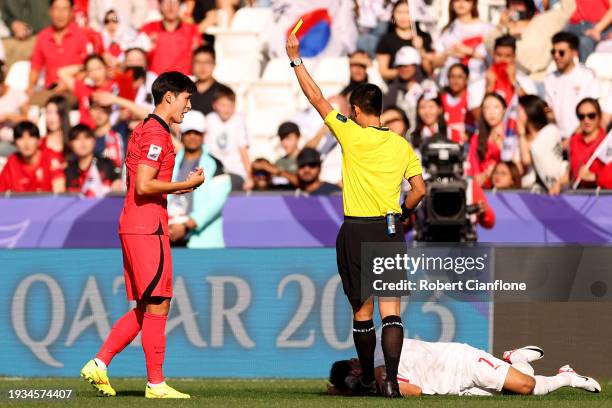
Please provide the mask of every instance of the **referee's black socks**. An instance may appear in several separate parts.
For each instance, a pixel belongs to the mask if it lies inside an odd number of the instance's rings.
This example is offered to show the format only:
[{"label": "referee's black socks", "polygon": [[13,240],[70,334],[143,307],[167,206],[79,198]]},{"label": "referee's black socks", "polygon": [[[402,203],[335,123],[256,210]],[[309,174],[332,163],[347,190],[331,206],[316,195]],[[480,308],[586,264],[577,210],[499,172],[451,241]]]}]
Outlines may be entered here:
[{"label": "referee's black socks", "polygon": [[[362,371],[362,384],[368,384],[374,381],[374,356],[376,344],[376,337],[374,325],[372,320],[362,321],[353,320],[353,337]],[[397,363],[396,365],[396,372],[397,370]]]},{"label": "referee's black socks", "polygon": [[386,377],[388,381],[397,382],[397,375],[404,335],[403,327],[401,317],[396,315],[391,315],[382,319],[382,331],[381,342],[386,368]]}]

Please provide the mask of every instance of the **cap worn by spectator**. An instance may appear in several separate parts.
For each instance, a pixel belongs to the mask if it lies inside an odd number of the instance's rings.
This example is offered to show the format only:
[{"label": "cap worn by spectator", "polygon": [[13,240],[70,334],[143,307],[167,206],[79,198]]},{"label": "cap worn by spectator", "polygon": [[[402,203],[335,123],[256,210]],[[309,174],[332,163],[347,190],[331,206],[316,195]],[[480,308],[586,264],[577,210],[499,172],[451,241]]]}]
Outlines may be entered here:
[{"label": "cap worn by spectator", "polygon": [[321,158],[319,153],[317,150],[310,148],[304,148],[297,157],[298,167],[302,167],[308,165],[316,167],[321,165]]},{"label": "cap worn by spectator", "polygon": [[404,46],[398,51],[395,57],[394,66],[396,67],[410,65],[421,65],[421,58],[419,52],[415,48],[408,46]]},{"label": "cap worn by spectator", "polygon": [[300,133],[300,130],[297,124],[296,124],[292,122],[284,122],[279,126],[278,131],[277,133],[281,140],[285,138],[289,135],[293,133],[298,135],[299,137]]},{"label": "cap worn by spectator", "polygon": [[206,120],[205,115],[198,111],[192,110],[185,114],[182,122],[180,125],[180,129],[183,134],[193,131],[201,134],[205,133],[206,129]]}]

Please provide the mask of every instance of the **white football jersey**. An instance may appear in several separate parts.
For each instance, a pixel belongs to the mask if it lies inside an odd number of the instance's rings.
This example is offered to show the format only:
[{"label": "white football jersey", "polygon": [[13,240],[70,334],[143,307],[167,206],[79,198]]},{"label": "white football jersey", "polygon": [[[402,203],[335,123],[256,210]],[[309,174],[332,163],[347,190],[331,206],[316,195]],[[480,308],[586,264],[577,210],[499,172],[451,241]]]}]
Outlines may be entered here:
[{"label": "white football jersey", "polygon": [[[413,384],[421,388],[423,394],[454,395],[459,395],[463,390],[472,386],[471,371],[468,360],[478,350],[466,344],[458,343],[427,342],[411,339],[404,339],[398,372],[398,381]],[[384,365],[384,359],[380,343],[378,341],[375,358],[375,366]]]}]

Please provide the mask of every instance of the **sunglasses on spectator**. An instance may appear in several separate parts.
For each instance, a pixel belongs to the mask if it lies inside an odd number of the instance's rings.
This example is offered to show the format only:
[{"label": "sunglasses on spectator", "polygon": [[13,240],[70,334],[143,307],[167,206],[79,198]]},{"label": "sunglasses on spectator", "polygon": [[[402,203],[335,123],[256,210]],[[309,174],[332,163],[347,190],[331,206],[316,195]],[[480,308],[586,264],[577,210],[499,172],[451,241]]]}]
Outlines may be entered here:
[{"label": "sunglasses on spectator", "polygon": [[118,17],[116,16],[111,16],[106,18],[105,17],[104,24],[108,24],[112,22],[114,23],[118,23]]},{"label": "sunglasses on spectator", "polygon": [[584,120],[586,118],[592,120],[596,119],[598,115],[597,114],[596,112],[591,112],[589,113],[578,113],[577,116],[580,121]]},{"label": "sunglasses on spectator", "polygon": [[551,55],[554,56],[557,54],[561,57],[564,57],[565,55],[565,50],[560,50],[552,49],[551,51]]}]

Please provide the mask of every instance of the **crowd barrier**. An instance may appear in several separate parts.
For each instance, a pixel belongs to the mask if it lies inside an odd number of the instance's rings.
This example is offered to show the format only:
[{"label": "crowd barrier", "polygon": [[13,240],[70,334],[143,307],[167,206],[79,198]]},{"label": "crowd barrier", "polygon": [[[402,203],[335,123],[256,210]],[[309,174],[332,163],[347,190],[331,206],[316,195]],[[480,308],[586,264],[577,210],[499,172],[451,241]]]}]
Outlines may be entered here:
[{"label": "crowd barrier", "polygon": [[[574,243],[581,244],[603,244],[612,242],[612,195],[576,194],[551,197],[522,192],[487,194],[488,201],[496,215],[496,225],[490,230],[479,228],[479,241],[491,243],[523,243],[546,244]],[[118,220],[123,204],[123,197],[112,197],[99,200],[65,196],[61,197],[17,197],[0,199],[0,247],[18,248],[119,248],[117,233]],[[229,197],[223,211],[223,225],[225,246],[229,248],[288,248],[335,247],[336,234],[343,219],[342,196],[320,197],[296,197],[292,195],[239,195]]]}]

